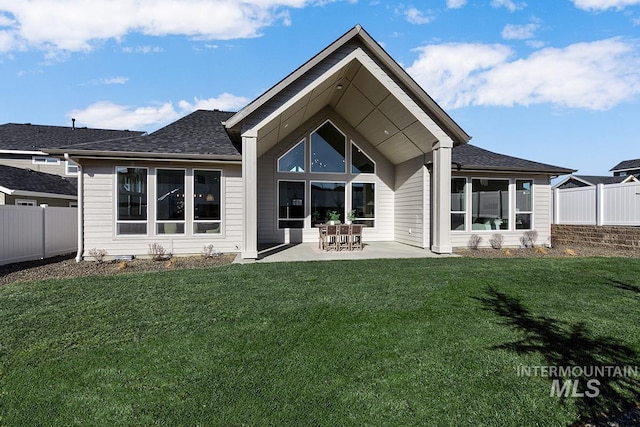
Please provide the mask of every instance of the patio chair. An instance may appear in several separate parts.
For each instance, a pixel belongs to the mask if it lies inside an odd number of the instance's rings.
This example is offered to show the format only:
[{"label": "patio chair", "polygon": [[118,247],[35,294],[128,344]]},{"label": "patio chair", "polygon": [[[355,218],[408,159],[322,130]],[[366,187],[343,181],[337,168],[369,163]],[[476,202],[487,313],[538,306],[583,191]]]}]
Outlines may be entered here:
[{"label": "patio chair", "polygon": [[328,225],[326,228],[326,232],[324,246],[324,250],[338,250],[338,226],[334,225]]},{"label": "patio chair", "polygon": [[351,250],[351,225],[340,225],[338,228],[339,237],[338,235],[338,250]]},{"label": "patio chair", "polygon": [[355,224],[351,226],[351,249],[356,249],[363,250],[362,233],[363,226],[360,224]]},{"label": "patio chair", "polygon": [[318,227],[319,233],[319,249],[323,250],[325,249],[326,241],[326,227]]}]

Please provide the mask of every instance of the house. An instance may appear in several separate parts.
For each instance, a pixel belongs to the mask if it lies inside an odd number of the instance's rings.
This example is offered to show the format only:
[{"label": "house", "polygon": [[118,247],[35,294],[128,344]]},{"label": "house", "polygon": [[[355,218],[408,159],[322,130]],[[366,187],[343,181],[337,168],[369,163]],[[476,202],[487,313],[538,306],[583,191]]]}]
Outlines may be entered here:
[{"label": "house", "polygon": [[9,123],[0,125],[0,165],[6,165],[64,176],[77,176],[77,166],[67,160],[49,156],[43,149],[66,146],[93,141],[109,140],[141,135],[144,132],[97,129],[82,127],[75,127],[75,120],[71,127]]},{"label": "house", "polygon": [[634,159],[630,160],[625,160],[619,163],[610,170],[614,176],[626,176],[633,175],[637,178],[640,178],[640,159]]},{"label": "house", "polygon": [[104,249],[111,255],[147,255],[148,245],[156,242],[174,254],[199,254],[205,245],[213,244],[218,251],[239,252],[244,259],[258,258],[258,244],[317,242],[320,234],[315,226],[335,210],[343,221],[347,212],[355,211],[356,223],[365,224],[364,242],[393,241],[432,250],[437,253],[451,253],[455,246],[467,246],[471,235],[503,234],[505,245],[519,245],[524,232],[535,228],[542,242],[550,237],[550,178],[569,173],[573,170],[501,155],[468,144],[470,137],[360,26],[356,26],[238,112],[197,111],[153,133],[125,140],[89,143],[45,151],[52,155],[67,158],[80,165],[78,180],[81,228],[78,261],[92,248]]},{"label": "house", "polygon": [[600,184],[606,185],[613,184],[618,184],[632,182],[640,182],[634,175],[622,176],[601,176],[579,175],[570,175],[552,187],[561,189],[570,188],[593,186]]},{"label": "house", "polygon": [[26,169],[9,166],[0,165],[0,205],[36,206],[45,204],[50,206],[67,207],[77,206],[77,179],[73,177],[67,177]]}]

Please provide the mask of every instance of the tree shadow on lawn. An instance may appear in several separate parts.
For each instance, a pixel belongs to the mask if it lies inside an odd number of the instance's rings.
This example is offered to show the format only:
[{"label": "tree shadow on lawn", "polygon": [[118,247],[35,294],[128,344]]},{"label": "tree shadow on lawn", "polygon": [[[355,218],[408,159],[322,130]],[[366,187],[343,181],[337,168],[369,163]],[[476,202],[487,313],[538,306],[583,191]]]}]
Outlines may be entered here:
[{"label": "tree shadow on lawn", "polygon": [[[594,337],[583,322],[572,324],[556,320],[550,317],[535,315],[518,300],[489,286],[484,297],[476,298],[482,303],[483,308],[494,313],[504,319],[501,323],[523,334],[524,338],[514,342],[498,345],[491,348],[509,350],[521,354],[539,353],[544,359],[545,366],[554,367],[577,367],[584,368],[580,377],[561,378],[559,374],[548,377],[551,383],[550,392],[554,388],[553,381],[558,379],[561,388],[565,380],[578,380],[579,392],[593,394],[594,389],[588,388],[588,381],[595,379],[599,381],[599,385],[593,383],[599,390],[599,395],[595,397],[582,397],[573,399],[582,420],[595,418],[605,413],[622,412],[636,407],[636,403],[640,398],[640,378],[633,375],[613,375],[594,372],[593,367],[613,367],[637,369],[640,360],[634,350],[611,337]],[[562,397],[565,404],[567,397]]]},{"label": "tree shadow on lawn", "polygon": [[627,283],[617,280],[610,280],[613,285],[613,286],[619,289],[625,290],[636,293],[640,294],[640,286]]}]

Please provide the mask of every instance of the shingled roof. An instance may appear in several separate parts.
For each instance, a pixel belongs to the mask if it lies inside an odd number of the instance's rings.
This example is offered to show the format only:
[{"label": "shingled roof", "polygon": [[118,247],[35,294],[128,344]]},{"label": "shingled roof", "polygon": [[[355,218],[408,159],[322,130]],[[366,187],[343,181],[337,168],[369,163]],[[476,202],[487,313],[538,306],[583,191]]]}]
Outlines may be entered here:
[{"label": "shingled roof", "polygon": [[609,170],[612,171],[622,171],[632,169],[640,169],[640,159],[634,159],[630,160],[625,160],[619,163],[611,169]]},{"label": "shingled roof", "polygon": [[0,189],[10,194],[24,192],[34,192],[60,195],[77,196],[77,178],[68,178],[56,175],[32,170],[0,165]]},{"label": "shingled roof", "polygon": [[614,184],[621,183],[630,177],[624,176],[602,176],[580,175],[574,175],[571,177],[577,178],[587,183],[592,185],[603,184]]},{"label": "shingled roof", "polygon": [[55,126],[9,123],[0,126],[0,150],[33,151],[41,151],[42,149],[59,147],[94,141],[117,139],[141,135],[145,132],[122,130],[114,130]]},{"label": "shingled roof", "polygon": [[114,155],[123,156],[136,154],[148,156],[171,155],[178,157],[200,155],[240,159],[239,141],[233,141],[224,126],[224,121],[235,113],[216,110],[198,110],[150,134],[125,139],[83,143],[54,149],[45,150],[49,153],[55,154],[68,153],[72,155]]},{"label": "shingled roof", "polygon": [[576,171],[571,169],[546,164],[519,158],[501,154],[480,148],[470,144],[462,144],[452,148],[452,162],[459,170],[476,170],[499,171],[529,172],[548,173],[557,175],[569,174]]}]

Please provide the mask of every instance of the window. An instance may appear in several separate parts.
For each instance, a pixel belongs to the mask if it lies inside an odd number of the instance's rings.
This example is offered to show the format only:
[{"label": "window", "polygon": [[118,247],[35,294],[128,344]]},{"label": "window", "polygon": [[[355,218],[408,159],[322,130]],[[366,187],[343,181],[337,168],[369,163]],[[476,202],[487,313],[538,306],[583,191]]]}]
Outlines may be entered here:
[{"label": "window", "polygon": [[147,234],[147,205],[148,201],[147,190],[147,168],[140,168],[116,167],[117,183],[117,200],[118,206],[117,210],[116,233],[119,235],[132,235]]},{"label": "window", "polygon": [[516,229],[523,229],[527,230],[532,229],[532,223],[533,203],[532,196],[533,180],[516,180],[516,210],[515,221]]},{"label": "window", "polygon": [[477,230],[495,230],[500,229],[504,230],[509,229],[509,181],[505,179],[472,179],[472,229]]},{"label": "window", "polygon": [[184,234],[185,224],[185,170],[156,169],[156,234]]},{"label": "window", "polygon": [[305,141],[303,140],[278,159],[278,172],[305,172]]},{"label": "window", "polygon": [[16,199],[15,201],[15,205],[18,206],[37,206],[36,201],[37,200],[27,199]]},{"label": "window", "polygon": [[358,224],[362,224],[368,227],[375,227],[375,183],[352,183],[352,208],[355,212],[355,218],[354,223]]},{"label": "window", "polygon": [[466,185],[466,178],[460,178],[456,177],[451,179],[451,230],[456,230],[465,231],[466,206],[466,193],[465,189]]},{"label": "window", "polygon": [[351,174],[370,173],[375,173],[375,165],[373,161],[361,150],[357,147],[355,143],[352,143],[351,158]]},{"label": "window", "polygon": [[77,175],[79,168],[78,170],[78,165],[71,161],[65,161],[66,176],[67,175]]},{"label": "window", "polygon": [[194,234],[221,234],[221,172],[208,170],[194,170],[194,203],[193,230]]},{"label": "window", "polygon": [[311,200],[312,222],[316,220],[322,222],[327,220],[329,212],[334,211],[338,213],[341,223],[345,220],[345,182],[311,182]]},{"label": "window", "polygon": [[311,134],[311,172],[324,173],[346,173],[345,166],[346,138],[333,124],[327,122]]},{"label": "window", "polygon": [[56,158],[45,156],[33,156],[32,159],[32,164],[41,164],[54,165],[58,165],[60,164],[60,160]]},{"label": "window", "polygon": [[305,208],[305,182],[301,181],[280,181],[278,184],[278,228],[304,228]]}]

